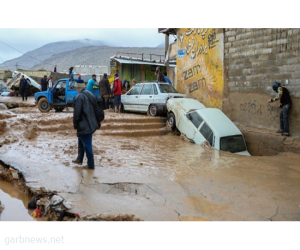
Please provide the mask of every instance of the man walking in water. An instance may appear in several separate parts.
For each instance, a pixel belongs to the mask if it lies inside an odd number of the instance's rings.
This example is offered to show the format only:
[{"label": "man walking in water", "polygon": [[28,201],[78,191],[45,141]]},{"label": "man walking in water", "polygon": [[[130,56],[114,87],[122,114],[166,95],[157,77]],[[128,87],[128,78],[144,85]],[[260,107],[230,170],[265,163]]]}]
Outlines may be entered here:
[{"label": "man walking in water", "polygon": [[290,135],[289,124],[289,111],[291,107],[292,103],[290,96],[289,91],[279,83],[275,81],[273,85],[273,89],[277,94],[278,92],[278,96],[269,100],[268,103],[274,102],[278,100],[280,100],[280,106],[278,107],[282,108],[282,109],[280,113],[280,129],[276,132],[278,133],[282,133],[280,134],[284,136],[288,136]]}]

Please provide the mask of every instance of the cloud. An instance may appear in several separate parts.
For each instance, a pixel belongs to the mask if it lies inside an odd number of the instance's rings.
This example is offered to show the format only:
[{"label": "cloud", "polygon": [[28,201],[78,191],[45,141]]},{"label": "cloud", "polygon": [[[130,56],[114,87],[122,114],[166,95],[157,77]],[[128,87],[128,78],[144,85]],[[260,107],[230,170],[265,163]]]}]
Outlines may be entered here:
[{"label": "cloud", "polygon": [[[105,44],[113,46],[128,47],[155,47],[164,42],[164,34],[159,34],[157,28],[147,28],[143,29],[135,28],[126,28],[122,29],[116,28],[101,28],[97,29],[93,28],[78,29],[74,28],[67,29],[65,28],[61,29],[57,28],[53,29],[49,28],[44,29],[34,28],[25,28],[23,29],[0,29],[1,36],[0,40],[14,48],[24,53],[40,47],[48,43],[63,41],[85,39],[99,40],[104,42]],[[0,42],[0,57],[5,61],[21,56],[22,54],[16,51]],[[1,58],[0,63],[2,63]]]}]

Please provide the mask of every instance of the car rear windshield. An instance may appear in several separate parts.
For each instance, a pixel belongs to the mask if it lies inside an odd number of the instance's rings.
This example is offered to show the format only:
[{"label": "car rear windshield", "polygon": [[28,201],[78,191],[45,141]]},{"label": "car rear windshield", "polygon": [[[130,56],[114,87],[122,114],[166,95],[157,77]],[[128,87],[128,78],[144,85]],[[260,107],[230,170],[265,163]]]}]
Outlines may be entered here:
[{"label": "car rear windshield", "polygon": [[242,135],[237,135],[233,136],[223,137],[220,139],[220,150],[227,151],[234,153],[239,152],[246,151],[246,146]]},{"label": "car rear windshield", "polygon": [[178,93],[177,91],[172,85],[168,84],[158,84],[159,88],[161,93]]}]

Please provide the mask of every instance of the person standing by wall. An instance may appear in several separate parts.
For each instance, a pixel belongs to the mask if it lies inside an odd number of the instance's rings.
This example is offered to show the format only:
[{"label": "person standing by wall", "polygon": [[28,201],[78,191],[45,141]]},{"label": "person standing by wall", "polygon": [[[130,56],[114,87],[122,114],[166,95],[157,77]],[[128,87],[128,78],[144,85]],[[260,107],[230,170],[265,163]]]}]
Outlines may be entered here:
[{"label": "person standing by wall", "polygon": [[157,65],[155,74],[156,76],[156,81],[159,82],[165,82],[163,73],[161,71],[159,65],[158,67]]},{"label": "person standing by wall", "polygon": [[171,80],[167,77],[167,72],[162,73],[164,74],[164,80],[165,82],[170,84],[171,86],[172,84]]},{"label": "person standing by wall", "polygon": [[121,101],[122,87],[122,83],[118,76],[118,74],[113,75],[115,76],[114,87],[113,91],[114,93],[114,100],[115,112],[120,112],[121,106]]},{"label": "person standing by wall", "polygon": [[81,166],[84,158],[84,154],[85,152],[88,160],[87,163],[87,169],[94,169],[95,167],[94,161],[94,157],[92,145],[92,135],[99,127],[95,113],[95,108],[94,108],[97,104],[96,99],[93,94],[89,91],[85,90],[85,84],[76,82],[75,86],[79,94],[75,97],[74,102],[73,125],[77,131],[78,143],[78,154],[77,159],[73,160],[72,162]]},{"label": "person standing by wall", "polygon": [[47,91],[48,86],[48,82],[47,77],[48,76],[44,75],[44,78],[41,79],[41,83],[42,91]]},{"label": "person standing by wall", "polygon": [[21,93],[22,99],[23,102],[25,98],[26,102],[27,100],[27,93],[28,83],[26,79],[25,80],[24,75],[22,75],[20,82],[19,88]]},{"label": "person standing by wall", "polygon": [[55,65],[54,70],[54,72],[57,72],[57,65]]},{"label": "person standing by wall", "polygon": [[289,124],[289,111],[291,107],[292,103],[291,98],[289,92],[286,87],[282,86],[281,83],[279,83],[275,81],[273,84],[273,89],[277,94],[278,92],[278,96],[269,100],[268,103],[274,102],[278,100],[280,100],[280,106],[278,107],[282,108],[281,112],[280,113],[280,128],[277,132],[284,136],[288,136],[290,135]]},{"label": "person standing by wall", "polygon": [[101,79],[99,83],[99,87],[101,95],[102,102],[101,103],[102,109],[104,110],[109,108],[109,98],[111,95],[111,90],[110,85],[108,80],[107,75],[105,72],[102,79]]}]

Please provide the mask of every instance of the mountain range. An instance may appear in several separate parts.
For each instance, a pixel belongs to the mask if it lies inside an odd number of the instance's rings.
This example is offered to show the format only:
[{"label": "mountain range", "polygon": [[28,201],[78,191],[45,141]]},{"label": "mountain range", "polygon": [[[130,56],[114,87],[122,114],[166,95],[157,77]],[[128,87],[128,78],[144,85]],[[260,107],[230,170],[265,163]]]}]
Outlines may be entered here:
[{"label": "mountain range", "polygon": [[118,54],[118,52],[124,53],[153,54],[164,55],[164,46],[161,44],[156,47],[111,47],[106,45],[101,41],[86,39],[78,40],[56,42],[47,44],[37,49],[31,51],[15,59],[9,60],[2,64],[0,64],[0,69],[15,69],[17,63],[19,69],[27,69],[37,70],[42,69],[49,70],[53,70],[55,64],[57,67],[57,71],[60,72],[68,71],[71,66],[80,65],[84,65],[107,66],[109,69],[110,63],[110,57]]}]

